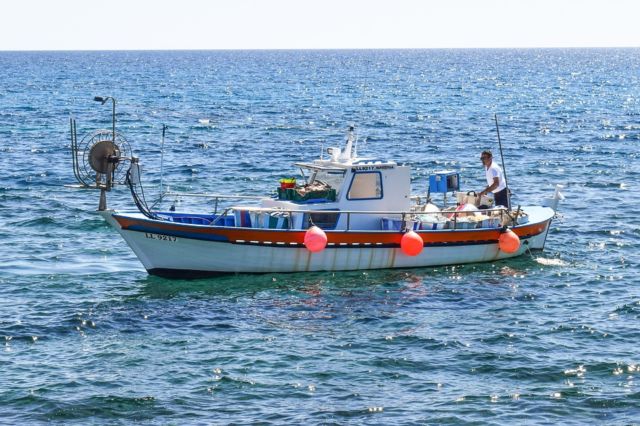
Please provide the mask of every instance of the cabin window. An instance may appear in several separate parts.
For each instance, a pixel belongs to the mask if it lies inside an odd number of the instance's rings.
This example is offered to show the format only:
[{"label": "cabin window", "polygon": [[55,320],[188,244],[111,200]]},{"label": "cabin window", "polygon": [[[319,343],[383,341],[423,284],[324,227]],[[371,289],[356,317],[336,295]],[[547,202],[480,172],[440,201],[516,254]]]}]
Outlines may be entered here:
[{"label": "cabin window", "polygon": [[346,198],[350,200],[381,199],[383,196],[381,172],[356,172],[353,176],[349,190]]},{"label": "cabin window", "polygon": [[345,170],[317,170],[313,175],[310,183],[314,183],[319,181],[328,185],[334,189],[339,190],[344,179]]}]

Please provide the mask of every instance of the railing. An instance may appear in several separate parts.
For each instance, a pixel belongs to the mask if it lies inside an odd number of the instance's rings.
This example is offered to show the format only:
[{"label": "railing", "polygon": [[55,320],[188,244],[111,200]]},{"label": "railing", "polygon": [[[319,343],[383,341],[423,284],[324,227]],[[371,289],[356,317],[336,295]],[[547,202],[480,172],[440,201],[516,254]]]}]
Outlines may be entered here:
[{"label": "railing", "polygon": [[[240,210],[249,212],[272,213],[286,214],[288,218],[288,228],[293,230],[293,215],[299,213],[311,215],[312,214],[346,215],[346,231],[351,231],[351,215],[400,216],[402,229],[406,229],[408,221],[413,221],[411,217],[425,215],[435,217],[439,216],[453,222],[453,229],[457,229],[458,218],[479,212],[486,215],[490,215],[494,212],[500,212],[500,222],[504,224],[504,215],[508,216],[513,224],[517,225],[521,210],[519,205],[514,216],[504,207],[497,207],[475,211],[441,211],[435,212],[413,211],[376,211],[354,210],[317,210],[295,209],[286,209],[275,207],[270,208],[249,206],[232,206],[224,209],[222,213],[211,223],[212,226],[216,225],[222,217],[228,215],[230,211]],[[217,194],[213,193],[195,193],[166,191],[163,196],[206,198],[214,200],[214,214],[217,215],[220,200],[260,200],[268,197],[262,196]],[[417,195],[410,198],[414,200],[428,199],[426,195]]]},{"label": "railing", "polygon": [[182,197],[204,198],[213,199],[214,201],[214,214],[217,214],[220,200],[228,199],[231,200],[258,200],[263,199],[269,197],[261,196],[230,195],[221,194],[205,193],[174,192],[168,191],[162,194],[161,199],[165,197],[171,197],[173,196],[177,198]]},{"label": "railing", "polygon": [[514,225],[518,225],[517,219],[521,211],[520,206],[513,217],[505,207],[497,207],[489,209],[476,211],[441,211],[437,212],[401,211],[365,211],[343,210],[310,210],[294,209],[272,208],[244,206],[233,206],[225,209],[210,225],[216,225],[220,219],[231,211],[236,211],[285,214],[288,218],[288,228],[293,230],[293,215],[299,213],[311,215],[316,214],[346,215],[346,227],[343,231],[351,231],[351,215],[401,216],[401,229],[407,229],[407,222],[413,222],[412,217],[423,216],[437,216],[446,217],[446,219],[453,222],[453,230],[457,229],[458,216],[467,216],[478,212],[485,213],[499,212],[500,216],[500,222],[504,223],[504,214],[509,217]]},{"label": "railing", "polygon": [[[214,214],[217,214],[219,206],[220,200],[228,199],[229,200],[258,200],[270,197],[263,195],[248,196],[242,195],[232,195],[209,193],[198,193],[182,192],[168,191],[163,193],[158,201],[153,205],[156,205],[166,197],[176,197],[176,199],[180,197],[205,198],[212,199],[214,200]],[[410,197],[410,199],[416,202],[416,206],[421,206],[420,201],[428,201],[430,198],[428,194],[419,194]],[[375,212],[377,213],[388,214],[385,212]],[[294,213],[298,211],[290,210]],[[318,213],[322,213],[321,211],[317,211]],[[343,211],[342,212],[347,213],[347,211]],[[250,209],[248,208],[244,210]]]}]

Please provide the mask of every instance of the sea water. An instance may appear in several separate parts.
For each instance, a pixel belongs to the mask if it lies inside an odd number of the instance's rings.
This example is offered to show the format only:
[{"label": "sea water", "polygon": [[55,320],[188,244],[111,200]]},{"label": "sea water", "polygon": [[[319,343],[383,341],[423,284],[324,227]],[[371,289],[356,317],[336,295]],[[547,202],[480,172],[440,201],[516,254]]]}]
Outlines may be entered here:
[{"label": "sea water", "polygon": [[[60,424],[427,424],[431,423],[538,424],[631,423],[640,420],[640,221],[638,217],[640,165],[640,49],[572,50],[234,51],[152,52],[0,52],[0,424]],[[117,101],[117,126],[141,160],[146,197],[153,200],[159,192],[162,125],[168,126],[164,145],[163,186],[182,191],[256,195],[273,193],[280,178],[295,175],[294,161],[317,159],[323,147],[342,146],[347,126],[356,125],[359,155],[392,159],[412,167],[414,192],[425,193],[430,172],[447,168],[461,172],[463,190],[480,190],[485,186],[480,151],[490,149],[499,155],[493,114],[498,114],[507,174],[516,204],[538,203],[562,183],[566,197],[542,252],[496,263],[432,268],[331,273],[240,275],[193,281],[168,280],[148,275],[126,244],[96,213],[98,192],[64,187],[75,182],[71,166],[69,118],[77,118],[79,140],[97,128],[111,128],[111,100],[102,106],[93,96],[113,96]],[[120,186],[107,195],[110,208],[133,208],[127,189]]]}]

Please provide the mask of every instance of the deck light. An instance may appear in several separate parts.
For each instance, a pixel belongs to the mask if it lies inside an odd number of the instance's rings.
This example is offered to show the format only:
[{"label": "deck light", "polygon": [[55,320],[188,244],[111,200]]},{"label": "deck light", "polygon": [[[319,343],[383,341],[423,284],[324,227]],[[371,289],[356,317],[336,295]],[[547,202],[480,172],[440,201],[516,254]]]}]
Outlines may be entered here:
[{"label": "deck light", "polygon": [[115,98],[114,98],[110,96],[107,97],[95,96],[93,100],[97,102],[101,102],[102,106],[103,105],[109,100],[111,100],[113,105],[112,106],[112,139],[115,144],[116,136],[115,126],[116,122],[116,102]]}]

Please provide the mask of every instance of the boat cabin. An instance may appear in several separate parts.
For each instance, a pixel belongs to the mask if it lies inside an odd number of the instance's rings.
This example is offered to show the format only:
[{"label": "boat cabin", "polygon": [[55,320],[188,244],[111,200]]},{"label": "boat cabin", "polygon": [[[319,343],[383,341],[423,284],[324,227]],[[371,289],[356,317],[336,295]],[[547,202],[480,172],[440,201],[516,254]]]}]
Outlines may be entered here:
[{"label": "boat cabin", "polygon": [[[267,209],[279,209],[297,212],[292,215],[292,229],[305,229],[311,223],[325,229],[356,229],[371,230],[380,229],[382,217],[390,215],[381,212],[391,212],[408,211],[410,207],[410,166],[400,166],[394,162],[368,158],[357,158],[352,152],[353,137],[349,136],[344,152],[335,147],[328,148],[329,159],[317,159],[310,163],[295,163],[300,168],[304,183],[299,185],[290,181],[278,188],[278,199],[269,198],[261,200],[260,207]],[[380,212],[380,214],[340,214],[341,211],[362,212]],[[313,210],[325,212],[313,214]],[[334,210],[336,213],[326,213]]]}]

